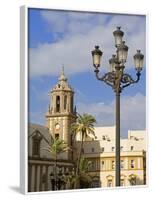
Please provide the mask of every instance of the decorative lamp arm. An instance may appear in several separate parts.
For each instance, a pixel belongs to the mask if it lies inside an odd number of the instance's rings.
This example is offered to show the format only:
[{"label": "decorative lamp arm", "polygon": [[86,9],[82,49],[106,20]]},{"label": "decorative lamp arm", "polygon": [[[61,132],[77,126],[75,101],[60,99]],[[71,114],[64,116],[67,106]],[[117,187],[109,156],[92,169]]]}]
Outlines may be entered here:
[{"label": "decorative lamp arm", "polygon": [[121,81],[124,85],[121,87],[122,89],[132,84],[133,84],[137,83],[140,79],[141,74],[142,73],[138,72],[136,74],[137,77],[135,81],[129,74],[123,74]]},{"label": "decorative lamp arm", "polygon": [[113,72],[109,72],[100,77],[99,74],[99,70],[96,70],[94,71],[97,79],[104,82],[108,85],[112,87],[113,87],[115,78],[115,74]]}]

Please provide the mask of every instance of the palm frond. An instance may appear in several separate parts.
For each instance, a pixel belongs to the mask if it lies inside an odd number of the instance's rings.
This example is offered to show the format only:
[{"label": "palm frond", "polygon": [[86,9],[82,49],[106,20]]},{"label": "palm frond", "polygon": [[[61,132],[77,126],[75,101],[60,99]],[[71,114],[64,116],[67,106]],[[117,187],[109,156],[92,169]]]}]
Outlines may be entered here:
[{"label": "palm frond", "polygon": [[42,148],[45,150],[54,155],[56,155],[64,152],[70,149],[64,141],[58,138],[52,138],[52,140],[51,140],[49,145],[45,148]]}]

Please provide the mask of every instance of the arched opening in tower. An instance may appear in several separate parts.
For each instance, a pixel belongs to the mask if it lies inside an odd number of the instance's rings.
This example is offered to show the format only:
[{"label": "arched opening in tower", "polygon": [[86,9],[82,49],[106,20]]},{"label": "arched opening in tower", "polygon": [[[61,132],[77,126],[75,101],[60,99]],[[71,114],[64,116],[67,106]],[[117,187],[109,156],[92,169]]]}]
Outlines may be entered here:
[{"label": "arched opening in tower", "polygon": [[67,96],[65,94],[64,99],[64,110],[66,110],[67,106]]},{"label": "arched opening in tower", "polygon": [[56,112],[60,112],[60,96],[57,96],[56,99]]}]

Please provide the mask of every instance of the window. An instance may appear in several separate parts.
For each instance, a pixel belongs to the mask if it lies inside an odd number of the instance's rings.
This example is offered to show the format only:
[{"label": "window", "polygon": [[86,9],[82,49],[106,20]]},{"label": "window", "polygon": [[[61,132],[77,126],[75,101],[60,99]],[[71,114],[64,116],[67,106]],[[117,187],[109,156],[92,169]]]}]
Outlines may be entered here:
[{"label": "window", "polygon": [[99,170],[100,170],[100,160],[98,158],[96,161],[96,169]]},{"label": "window", "polygon": [[89,171],[95,171],[100,170],[100,161],[98,159],[94,159],[90,161],[92,162],[89,163]]},{"label": "window", "polygon": [[103,135],[102,138],[104,141],[106,139],[105,135]]},{"label": "window", "polygon": [[113,147],[111,149],[113,152],[115,148]]},{"label": "window", "polygon": [[71,96],[71,112],[73,112],[73,96]]},{"label": "window", "polygon": [[103,160],[101,163],[101,169],[104,169],[104,166],[105,162]]},{"label": "window", "polygon": [[120,150],[123,151],[123,146],[122,147],[121,145]]},{"label": "window", "polygon": [[73,143],[73,135],[71,133],[71,143],[70,141],[72,147]]},{"label": "window", "polygon": [[40,144],[42,137],[39,131],[37,130],[36,130],[35,134],[32,138],[32,155],[35,156],[39,157],[40,155]]},{"label": "window", "polygon": [[94,148],[90,149],[93,151],[91,152],[94,152]]},{"label": "window", "polygon": [[64,96],[64,110],[66,110],[67,106],[67,96]]},{"label": "window", "polygon": [[60,96],[56,96],[56,112],[60,112]]},{"label": "window", "polygon": [[94,171],[95,169],[95,162],[93,161],[92,160],[91,165],[90,171]]},{"label": "window", "polygon": [[59,133],[56,133],[55,136],[56,139],[60,138],[59,137]]},{"label": "window", "polygon": [[121,169],[124,169],[124,160],[121,160]]},{"label": "window", "polygon": [[104,147],[101,147],[101,152],[104,152]]},{"label": "window", "polygon": [[115,161],[112,161],[112,169],[115,169]]},{"label": "window", "polygon": [[131,146],[131,151],[135,150],[134,149],[134,146]]},{"label": "window", "polygon": [[84,155],[84,148],[82,148],[82,152]]},{"label": "window", "polygon": [[112,181],[113,180],[108,180],[107,185],[108,187],[112,187],[113,186]]},{"label": "window", "polygon": [[33,151],[32,152],[33,156],[39,156],[40,154],[40,140],[38,139],[33,139]]},{"label": "window", "polygon": [[135,168],[135,161],[133,160],[131,160],[131,167],[132,169]]}]

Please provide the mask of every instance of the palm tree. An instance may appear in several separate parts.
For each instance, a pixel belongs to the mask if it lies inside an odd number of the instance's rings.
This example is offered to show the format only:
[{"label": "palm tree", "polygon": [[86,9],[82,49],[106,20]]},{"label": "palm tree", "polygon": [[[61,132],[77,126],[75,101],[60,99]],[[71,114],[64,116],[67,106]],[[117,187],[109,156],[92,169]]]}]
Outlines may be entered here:
[{"label": "palm tree", "polygon": [[[78,114],[77,118],[75,123],[73,123],[71,129],[72,129],[72,133],[76,134],[74,135],[80,134],[81,138],[81,141],[79,153],[77,162],[76,171],[76,176],[80,175],[79,174],[79,168],[81,157],[83,146],[84,139],[86,136],[91,134],[92,135],[95,137],[94,130],[94,123],[96,123],[96,119],[91,115],[85,113],[85,114],[82,115]],[[76,188],[76,185],[75,186]]]},{"label": "palm tree", "polygon": [[79,169],[79,173],[78,177],[79,181],[78,181],[80,184],[80,188],[85,188],[89,187],[89,186],[92,181],[92,179],[88,172],[89,166],[91,165],[91,161],[89,161],[83,157],[81,157],[80,162]]},{"label": "palm tree", "polygon": [[[68,150],[69,148],[65,142],[59,138],[58,137],[56,138],[52,138],[50,143],[48,147],[44,148],[43,149],[47,151],[52,155],[53,155],[54,161],[56,162],[54,162],[55,178],[55,183],[57,183],[57,156],[62,153]],[[56,187],[54,188],[57,189]],[[56,186],[56,184],[54,185]]]},{"label": "palm tree", "polygon": [[74,171],[70,172],[72,173],[67,172],[64,177],[64,182],[65,182],[68,189],[73,189],[74,188],[74,184],[76,180],[76,176]]},{"label": "palm tree", "polygon": [[73,172],[66,176],[65,177],[65,182],[67,183],[68,187],[68,189],[72,189],[75,188],[75,184],[76,184],[78,188],[87,188],[89,187],[91,182],[92,182],[92,177],[89,175],[88,170],[88,169],[90,165],[92,163],[83,157],[81,157],[80,161],[79,170],[79,174],[77,175],[74,173]]}]

